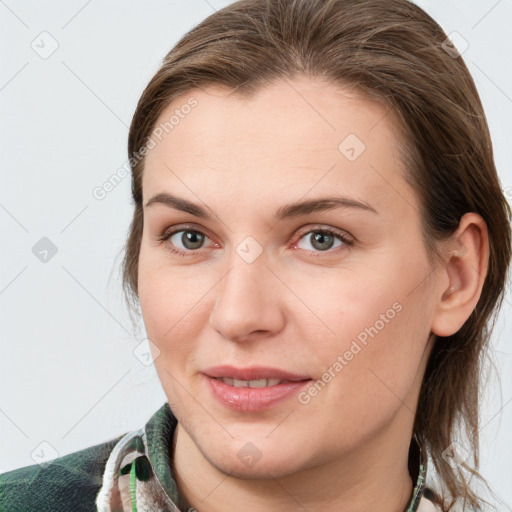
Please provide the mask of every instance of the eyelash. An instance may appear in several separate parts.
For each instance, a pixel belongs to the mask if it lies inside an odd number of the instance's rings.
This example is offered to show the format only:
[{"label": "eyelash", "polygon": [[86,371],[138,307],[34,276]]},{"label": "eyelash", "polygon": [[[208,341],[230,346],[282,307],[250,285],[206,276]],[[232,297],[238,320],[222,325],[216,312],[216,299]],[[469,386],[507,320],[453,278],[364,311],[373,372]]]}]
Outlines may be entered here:
[{"label": "eyelash", "polygon": [[[314,257],[320,257],[324,254],[330,255],[336,253],[345,248],[349,248],[355,245],[355,241],[345,235],[340,231],[333,228],[322,227],[315,229],[315,228],[299,233],[297,241],[299,241],[306,235],[313,233],[319,233],[331,235],[338,238],[344,244],[333,250],[319,251],[305,251],[310,255]],[[179,232],[193,232],[202,235],[206,238],[210,238],[204,232],[189,225],[181,225],[176,227],[171,231],[164,230],[162,234],[157,237],[158,241],[162,244]],[[182,257],[195,256],[201,249],[183,251],[170,246],[169,251]]]}]

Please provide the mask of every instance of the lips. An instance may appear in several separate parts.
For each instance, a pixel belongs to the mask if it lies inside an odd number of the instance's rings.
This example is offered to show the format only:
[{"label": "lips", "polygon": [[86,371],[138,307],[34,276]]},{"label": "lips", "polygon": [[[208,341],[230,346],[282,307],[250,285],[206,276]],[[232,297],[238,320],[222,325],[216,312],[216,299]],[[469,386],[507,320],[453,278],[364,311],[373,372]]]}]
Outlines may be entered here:
[{"label": "lips", "polygon": [[310,380],[311,376],[292,373],[281,369],[260,366],[248,368],[239,368],[229,365],[221,365],[207,368],[203,373],[209,377],[219,379],[234,379],[238,381],[247,381],[276,380],[284,382],[294,382]]},{"label": "lips", "polygon": [[309,376],[295,373],[276,368],[266,367],[237,368],[230,365],[222,365],[208,368],[203,372],[207,385],[214,399],[226,408],[239,412],[249,413],[254,412],[262,412],[276,406],[282,402],[290,399],[312,380]]},{"label": "lips", "polygon": [[284,382],[292,382],[290,381],[284,381],[280,379],[266,379],[244,380],[234,378],[224,377],[216,377],[215,379],[222,382],[227,385],[235,387],[248,387],[254,389],[269,387],[275,386]]}]

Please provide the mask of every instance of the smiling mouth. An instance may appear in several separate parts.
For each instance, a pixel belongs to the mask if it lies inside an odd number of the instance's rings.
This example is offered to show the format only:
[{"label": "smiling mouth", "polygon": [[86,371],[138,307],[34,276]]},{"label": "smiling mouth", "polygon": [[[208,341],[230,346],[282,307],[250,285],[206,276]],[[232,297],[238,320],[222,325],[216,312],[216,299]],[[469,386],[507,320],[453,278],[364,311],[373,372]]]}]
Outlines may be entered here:
[{"label": "smiling mouth", "polygon": [[217,377],[214,379],[220,381],[226,384],[234,387],[241,388],[245,387],[252,388],[259,388],[270,387],[278,385],[284,382],[288,383],[292,381],[286,381],[281,379],[273,378],[265,379],[247,380],[243,380],[234,378],[226,377]]},{"label": "smiling mouth", "polygon": [[275,368],[260,366],[255,366],[248,368],[243,368],[227,364],[210,367],[202,371],[204,374],[211,378],[221,380],[226,384],[236,387],[252,387],[256,388],[273,386],[283,383],[287,383],[307,380],[311,380],[309,375],[293,373],[279,368]]},{"label": "smiling mouth", "polygon": [[213,397],[225,407],[238,412],[249,413],[262,412],[270,409],[285,400],[289,400],[305,386],[309,385],[312,379],[297,376],[293,376],[291,380],[274,377],[245,380],[232,377],[218,376],[211,376],[205,375],[211,392]]}]

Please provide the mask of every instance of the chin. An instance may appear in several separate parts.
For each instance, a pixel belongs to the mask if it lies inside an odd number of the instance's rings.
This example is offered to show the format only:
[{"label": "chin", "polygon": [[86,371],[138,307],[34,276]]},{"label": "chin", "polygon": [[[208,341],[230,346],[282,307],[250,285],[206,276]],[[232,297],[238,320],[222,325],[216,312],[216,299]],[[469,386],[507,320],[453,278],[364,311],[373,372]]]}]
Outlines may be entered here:
[{"label": "chin", "polygon": [[251,480],[265,480],[284,477],[291,475],[302,469],[306,469],[307,466],[312,467],[316,464],[311,460],[309,466],[304,458],[306,454],[300,447],[292,444],[285,446],[281,443],[274,444],[268,439],[254,437],[254,444],[247,438],[234,442],[220,443],[214,448],[210,442],[198,447],[209,463],[223,473],[236,478]]},{"label": "chin", "polygon": [[297,460],[292,457],[291,460],[283,460],[280,456],[278,460],[275,457],[265,460],[263,456],[254,462],[245,462],[240,460],[236,451],[229,456],[224,455],[219,458],[213,457],[214,458],[207,457],[210,463],[220,471],[234,478],[245,480],[267,480],[275,478],[280,478],[288,476],[298,471]]}]

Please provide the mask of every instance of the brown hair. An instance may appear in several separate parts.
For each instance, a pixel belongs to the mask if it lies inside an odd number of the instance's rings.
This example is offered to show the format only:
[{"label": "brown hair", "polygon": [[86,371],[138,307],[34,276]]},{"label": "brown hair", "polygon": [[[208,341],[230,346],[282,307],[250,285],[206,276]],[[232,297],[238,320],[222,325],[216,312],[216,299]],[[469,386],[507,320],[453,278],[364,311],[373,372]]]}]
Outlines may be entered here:
[{"label": "brown hair", "polygon": [[424,377],[413,431],[429,453],[439,477],[444,507],[449,511],[459,499],[467,506],[478,508],[480,500],[461,470],[453,468],[442,459],[443,452],[452,443],[459,428],[469,444],[475,469],[462,465],[472,475],[478,467],[479,397],[483,350],[488,343],[503,296],[511,252],[510,209],[501,190],[495,167],[489,131],[476,87],[464,62],[446,43],[446,35],[437,23],[420,8],[406,0],[241,0],[214,13],[185,35],[168,54],[141,96],[130,127],[128,149],[131,159],[134,214],[125,248],[123,267],[123,284],[129,307],[137,304],[137,266],[143,228],[142,179],[145,153],[140,151],[148,142],[159,116],[175,97],[194,88],[215,85],[224,86],[242,96],[249,97],[279,79],[301,76],[321,78],[342,86],[348,84],[388,105],[396,115],[405,134],[407,180],[419,194],[425,243],[432,263],[437,262],[436,242],[453,234],[464,212],[475,212],[483,216],[489,231],[490,253],[488,271],[478,304],[460,330],[452,336],[436,339]]}]

